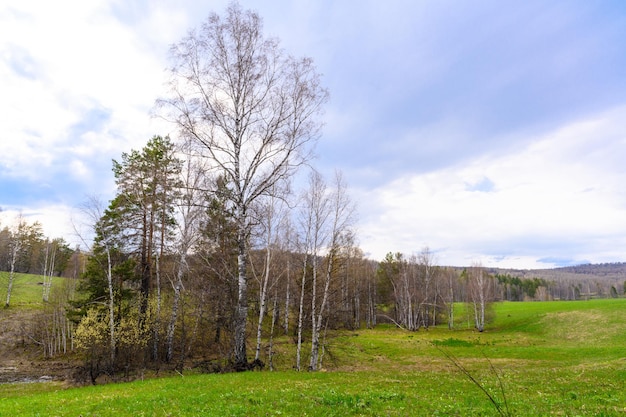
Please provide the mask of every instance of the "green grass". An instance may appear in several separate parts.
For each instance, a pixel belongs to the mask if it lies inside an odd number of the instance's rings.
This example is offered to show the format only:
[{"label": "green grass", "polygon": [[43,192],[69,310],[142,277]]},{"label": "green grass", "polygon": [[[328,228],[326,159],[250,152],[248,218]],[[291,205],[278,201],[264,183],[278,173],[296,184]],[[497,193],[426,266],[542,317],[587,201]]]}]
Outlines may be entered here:
[{"label": "green grass", "polygon": [[[487,416],[496,415],[493,405],[442,353],[441,349],[456,358],[499,401],[503,400],[497,377],[502,381],[511,415],[600,416],[626,416],[626,299],[570,302],[498,303],[495,307],[495,319],[483,334],[464,328],[449,330],[444,326],[412,333],[385,326],[372,330],[336,333],[328,337],[323,366],[330,371],[313,373],[288,371],[213,375],[189,375],[102,386],[62,389],[57,385],[39,384],[0,386],[0,415],[53,416],[193,416],[204,415],[227,416],[429,416]],[[284,351],[282,361],[285,370],[290,360],[291,352]],[[282,347],[289,345],[285,338]]]},{"label": "green grass", "polygon": [[[11,296],[10,307],[27,307],[38,308],[42,306],[43,285],[44,277],[40,275],[15,273]],[[0,301],[3,307],[6,301],[9,276],[9,272],[0,271]],[[58,284],[63,279],[55,277],[53,279],[53,286]]]},{"label": "green grass", "polygon": [[[41,309],[44,305],[42,301],[44,276],[40,275],[19,273],[15,273],[11,296],[10,305],[10,309]],[[9,272],[4,271],[0,271],[0,305],[4,308],[6,300],[9,276]],[[60,277],[53,277],[50,298],[53,301],[56,291],[63,291],[64,285],[68,283],[68,279]]]}]

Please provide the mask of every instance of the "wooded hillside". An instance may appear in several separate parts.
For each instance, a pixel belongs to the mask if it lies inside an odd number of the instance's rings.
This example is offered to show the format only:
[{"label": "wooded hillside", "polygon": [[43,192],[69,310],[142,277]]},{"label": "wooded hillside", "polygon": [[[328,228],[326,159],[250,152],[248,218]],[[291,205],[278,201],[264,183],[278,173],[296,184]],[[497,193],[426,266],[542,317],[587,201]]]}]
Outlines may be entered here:
[{"label": "wooded hillside", "polygon": [[518,277],[522,279],[537,279],[545,281],[549,287],[549,296],[553,299],[574,299],[596,297],[613,297],[619,295],[623,295],[626,290],[626,261],[616,263],[588,264],[547,269],[522,270],[489,268],[489,272],[495,275]]}]

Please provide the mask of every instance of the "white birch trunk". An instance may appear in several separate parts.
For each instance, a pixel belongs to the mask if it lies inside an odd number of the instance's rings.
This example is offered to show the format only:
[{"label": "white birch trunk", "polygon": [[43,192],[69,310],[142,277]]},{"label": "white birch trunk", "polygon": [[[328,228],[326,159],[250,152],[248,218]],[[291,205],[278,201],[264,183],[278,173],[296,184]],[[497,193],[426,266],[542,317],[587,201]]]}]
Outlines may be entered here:
[{"label": "white birch trunk", "polygon": [[266,250],[266,255],[265,266],[262,279],[260,295],[259,294],[260,302],[259,315],[257,327],[257,333],[255,357],[255,361],[260,359],[262,332],[262,323],[265,315],[268,285],[270,273],[271,251],[270,247],[271,229],[268,230],[268,244]]},{"label": "white birch trunk", "polygon": [[296,370],[301,371],[301,357],[302,339],[303,319],[304,297],[305,286],[306,278],[306,270],[308,265],[307,258],[307,254],[304,255],[303,270],[300,296],[299,309],[297,331],[297,340],[296,363]]},{"label": "white birch trunk", "polygon": [[268,360],[269,370],[272,371],[274,370],[273,361],[273,339],[274,331],[277,319],[277,310],[278,306],[277,293],[274,294],[273,310],[270,333],[268,352]]},{"label": "white birch trunk", "polygon": [[247,258],[246,239],[247,229],[242,223],[246,217],[240,218],[238,223],[240,223],[238,235],[238,293],[234,324],[234,359],[236,368],[240,370],[246,369],[248,364],[247,358],[246,341],[246,330],[248,310],[248,299]]},{"label": "white birch trunk", "polygon": [[313,318],[312,341],[311,357],[310,360],[309,370],[314,371],[318,370],[319,360],[320,336],[322,323],[327,305],[334,260],[335,256],[335,250],[331,248],[331,252],[328,256],[328,261],[325,276],[324,289],[321,303],[319,307],[319,311],[316,317],[312,311]]},{"label": "white birch trunk", "polygon": [[9,308],[12,291],[13,283],[14,283],[15,269],[16,260],[22,245],[21,240],[15,238],[13,245],[11,253],[11,257],[10,270],[7,290],[7,294],[5,306]]},{"label": "white birch trunk", "polygon": [[50,244],[49,240],[46,240],[46,245],[44,257],[44,262],[43,275],[44,279],[43,286],[42,301],[47,303],[48,299],[48,298],[46,294],[47,280],[48,270],[48,264],[49,254]]},{"label": "white birch trunk", "polygon": [[290,292],[290,284],[291,280],[290,269],[290,259],[288,259],[287,270],[286,292],[285,297],[285,308],[284,312],[283,333],[287,335],[289,330],[289,326]]},{"label": "white birch trunk", "polygon": [[166,353],[166,362],[170,362],[173,357],[173,350],[175,329],[177,320],[181,293],[183,285],[182,280],[187,263],[186,262],[186,251],[181,251],[179,262],[176,273],[176,279],[173,286],[174,292],[172,306],[172,310],[168,327],[166,339],[167,352]]},{"label": "white birch trunk", "polygon": [[108,305],[109,309],[109,321],[110,343],[110,352],[111,364],[115,363],[116,349],[116,339],[114,301],[114,295],[112,273],[112,261],[109,246],[108,248],[108,241],[105,246],[107,257],[107,280],[109,296],[109,301]]}]

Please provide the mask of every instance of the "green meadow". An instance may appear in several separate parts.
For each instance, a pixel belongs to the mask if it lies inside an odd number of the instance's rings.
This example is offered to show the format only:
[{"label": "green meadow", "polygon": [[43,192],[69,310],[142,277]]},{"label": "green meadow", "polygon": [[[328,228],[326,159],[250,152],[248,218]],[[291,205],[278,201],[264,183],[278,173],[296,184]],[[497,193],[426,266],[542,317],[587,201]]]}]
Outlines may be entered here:
[{"label": "green meadow", "polygon": [[[44,277],[39,275],[16,273],[15,272],[10,304],[12,307],[31,308],[42,308],[43,284]],[[0,298],[1,306],[4,307],[7,295],[7,289],[9,278],[9,272],[0,271]],[[57,285],[64,279],[55,277],[53,279],[53,285]]]},{"label": "green meadow", "polygon": [[[568,302],[497,303],[494,307],[495,318],[483,334],[468,329],[459,307],[457,327],[451,331],[445,325],[415,332],[408,332],[388,326],[380,326],[374,330],[340,331],[327,334],[323,361],[325,371],[313,373],[289,370],[294,354],[290,339],[279,339],[275,364],[283,370],[225,374],[185,374],[110,385],[69,388],[59,383],[10,384],[0,385],[0,416],[197,416],[204,415],[227,416],[467,416],[515,415],[600,416],[626,416],[626,298]],[[486,393],[501,407],[499,412]]]}]

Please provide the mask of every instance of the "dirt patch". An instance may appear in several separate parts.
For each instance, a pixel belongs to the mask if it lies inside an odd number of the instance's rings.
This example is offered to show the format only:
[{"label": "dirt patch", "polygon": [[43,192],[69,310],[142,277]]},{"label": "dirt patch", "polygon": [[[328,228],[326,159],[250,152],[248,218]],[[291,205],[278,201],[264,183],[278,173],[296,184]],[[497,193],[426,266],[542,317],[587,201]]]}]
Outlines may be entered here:
[{"label": "dirt patch", "polygon": [[57,381],[61,380],[65,381],[69,380],[76,365],[68,361],[58,361],[43,358],[41,350],[37,344],[29,337],[31,326],[36,316],[37,311],[2,309],[0,313],[0,383],[34,382]]}]

